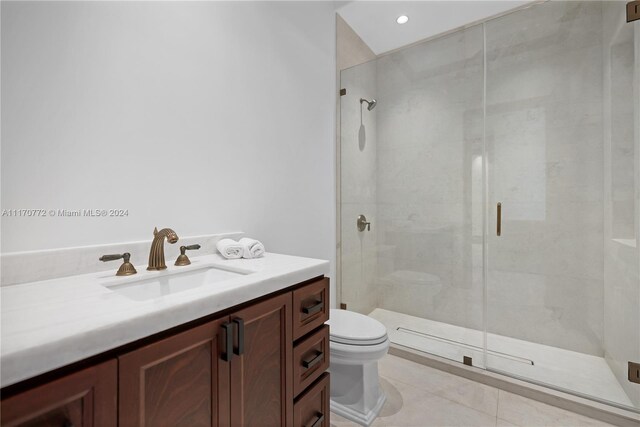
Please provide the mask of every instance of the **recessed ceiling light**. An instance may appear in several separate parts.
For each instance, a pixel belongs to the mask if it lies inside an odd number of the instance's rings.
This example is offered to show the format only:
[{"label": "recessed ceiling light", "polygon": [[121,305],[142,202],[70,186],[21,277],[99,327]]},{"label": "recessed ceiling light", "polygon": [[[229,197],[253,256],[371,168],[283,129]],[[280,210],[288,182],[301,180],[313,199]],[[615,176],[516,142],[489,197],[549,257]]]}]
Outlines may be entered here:
[{"label": "recessed ceiling light", "polygon": [[407,23],[409,19],[408,16],[404,15],[400,15],[396,20],[397,23],[399,24],[403,24]]}]

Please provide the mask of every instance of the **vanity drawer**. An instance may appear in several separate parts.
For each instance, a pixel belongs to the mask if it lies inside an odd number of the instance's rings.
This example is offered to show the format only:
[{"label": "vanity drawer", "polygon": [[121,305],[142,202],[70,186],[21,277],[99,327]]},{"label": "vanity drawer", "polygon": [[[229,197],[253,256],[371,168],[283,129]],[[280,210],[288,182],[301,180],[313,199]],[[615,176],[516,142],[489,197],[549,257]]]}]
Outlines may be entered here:
[{"label": "vanity drawer", "polygon": [[324,323],[329,319],[329,278],[323,278],[293,291],[293,336],[294,340],[298,339]]},{"label": "vanity drawer", "polygon": [[319,330],[303,340],[294,347],[293,355],[294,365],[293,370],[294,392],[294,396],[296,396],[312,383],[325,371],[329,368],[329,325],[324,325]]},{"label": "vanity drawer", "polygon": [[312,387],[301,395],[294,405],[294,427],[330,427],[330,411],[329,407],[330,395],[330,377],[329,373],[325,373]]}]

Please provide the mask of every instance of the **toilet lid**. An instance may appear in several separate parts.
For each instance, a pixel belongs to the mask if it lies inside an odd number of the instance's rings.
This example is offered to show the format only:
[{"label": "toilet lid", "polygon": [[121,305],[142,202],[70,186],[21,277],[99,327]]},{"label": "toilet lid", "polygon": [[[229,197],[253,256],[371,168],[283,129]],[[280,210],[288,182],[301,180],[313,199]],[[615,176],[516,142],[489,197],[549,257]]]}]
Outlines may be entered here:
[{"label": "toilet lid", "polygon": [[384,325],[380,322],[368,316],[358,313],[346,310],[331,309],[330,312],[330,319],[328,323],[330,326],[330,341],[347,344],[356,345],[373,345],[383,343],[387,338],[387,331]]}]

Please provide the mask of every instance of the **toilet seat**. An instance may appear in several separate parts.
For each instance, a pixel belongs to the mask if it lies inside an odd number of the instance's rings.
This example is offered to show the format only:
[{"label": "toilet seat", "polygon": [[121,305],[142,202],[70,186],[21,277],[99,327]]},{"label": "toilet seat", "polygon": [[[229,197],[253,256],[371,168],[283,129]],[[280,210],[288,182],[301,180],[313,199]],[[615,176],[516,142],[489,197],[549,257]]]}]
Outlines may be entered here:
[{"label": "toilet seat", "polygon": [[330,342],[344,345],[357,346],[376,346],[388,342],[387,332],[385,326],[378,321],[365,315],[350,311],[344,310],[332,309],[330,312],[330,320],[327,322],[330,326]]}]

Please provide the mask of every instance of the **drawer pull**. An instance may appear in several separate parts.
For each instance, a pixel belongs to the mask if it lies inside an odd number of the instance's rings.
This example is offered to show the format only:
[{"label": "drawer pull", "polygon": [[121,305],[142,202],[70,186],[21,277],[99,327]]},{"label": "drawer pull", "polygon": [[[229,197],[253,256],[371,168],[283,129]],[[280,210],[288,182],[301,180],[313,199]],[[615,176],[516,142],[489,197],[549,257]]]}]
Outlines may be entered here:
[{"label": "drawer pull", "polygon": [[308,424],[309,427],[318,427],[323,424],[324,418],[324,414],[320,413],[317,413],[315,421],[311,424]]},{"label": "drawer pull", "polygon": [[244,328],[244,323],[243,319],[239,318],[236,318],[232,321],[237,325],[238,329],[238,345],[237,349],[234,349],[234,353],[237,355],[242,355],[244,352],[244,335],[245,337]]},{"label": "drawer pull", "polygon": [[318,301],[320,302],[317,302],[313,305],[308,307],[304,307],[302,308],[302,312],[307,315],[314,314],[321,311],[322,310],[324,306],[324,302],[322,301]]},{"label": "drawer pull", "polygon": [[302,366],[307,369],[311,368],[323,360],[324,356],[323,352],[318,352],[314,357],[308,360],[303,360],[302,362]]},{"label": "drawer pull", "polygon": [[222,327],[225,332],[225,351],[222,355],[222,360],[229,362],[233,353],[233,324],[228,322],[222,325]]},{"label": "drawer pull", "polygon": [[62,427],[74,427],[74,424],[69,420],[65,420],[65,422],[64,422]]}]

